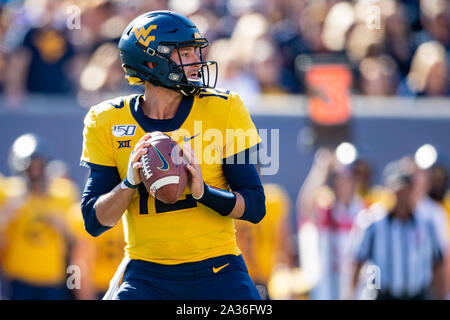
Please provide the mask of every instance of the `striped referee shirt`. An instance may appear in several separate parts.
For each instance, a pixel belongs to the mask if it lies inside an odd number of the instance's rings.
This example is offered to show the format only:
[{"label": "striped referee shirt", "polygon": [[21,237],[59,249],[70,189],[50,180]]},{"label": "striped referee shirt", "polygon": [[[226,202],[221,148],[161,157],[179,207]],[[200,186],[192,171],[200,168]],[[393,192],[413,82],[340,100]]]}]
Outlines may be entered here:
[{"label": "striped referee shirt", "polygon": [[380,293],[387,294],[393,297],[412,297],[422,293],[429,288],[433,275],[433,266],[442,261],[443,257],[436,230],[432,221],[413,214],[406,220],[400,220],[391,214],[387,214],[380,219],[371,223],[363,232],[361,241],[356,249],[356,260],[360,263],[369,261],[378,267],[380,271]]}]

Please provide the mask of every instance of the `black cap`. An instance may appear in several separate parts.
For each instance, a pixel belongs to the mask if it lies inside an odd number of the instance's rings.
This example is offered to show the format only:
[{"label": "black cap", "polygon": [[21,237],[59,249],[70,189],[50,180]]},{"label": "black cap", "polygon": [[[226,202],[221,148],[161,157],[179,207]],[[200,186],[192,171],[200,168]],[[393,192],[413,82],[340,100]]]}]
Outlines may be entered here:
[{"label": "black cap", "polygon": [[387,164],[383,172],[385,186],[394,191],[397,191],[412,184],[412,180],[416,167],[412,158],[409,157],[405,157]]}]

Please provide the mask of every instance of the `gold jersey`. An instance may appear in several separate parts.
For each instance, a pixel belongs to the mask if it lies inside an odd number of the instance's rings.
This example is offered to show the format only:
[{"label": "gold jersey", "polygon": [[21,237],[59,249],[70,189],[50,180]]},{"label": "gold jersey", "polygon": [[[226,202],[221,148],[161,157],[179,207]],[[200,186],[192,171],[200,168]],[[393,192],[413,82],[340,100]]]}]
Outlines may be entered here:
[{"label": "gold jersey", "polygon": [[[141,184],[123,216],[124,233],[126,242],[125,253],[129,258],[143,260],[163,264],[175,264],[198,261],[226,254],[241,254],[236,244],[234,220],[220,215],[213,210],[195,201],[186,189],[180,199],[173,205],[164,204],[150,195]],[[171,131],[160,130],[172,137],[179,145],[189,142],[200,164],[202,176],[206,184],[220,189],[229,190],[222,168],[222,159],[226,158],[257,145],[261,140],[247,110],[237,94],[227,91],[209,89],[203,90],[197,96],[185,98],[175,116],[170,122]],[[151,123],[159,120],[146,118],[139,106],[142,95],[132,95],[104,102],[91,108],[84,121],[82,163],[112,167],[116,167],[122,181],[126,177],[129,155],[143,135],[154,130]]]},{"label": "gold jersey", "polygon": [[264,185],[264,189],[266,197],[266,216],[260,223],[254,224],[240,220],[236,222],[238,244],[245,260],[251,277],[255,282],[267,284],[274,269],[281,261],[286,248],[282,248],[283,226],[290,210],[290,200],[285,190],[277,184],[269,183]]},{"label": "gold jersey", "polygon": [[[64,193],[62,189],[57,187],[62,184],[62,180],[55,180],[50,183],[47,193],[42,195],[26,194],[20,199],[14,200],[21,202],[6,225],[4,237],[5,241],[2,254],[2,265],[5,276],[37,285],[55,285],[65,281],[69,243],[72,233],[70,218],[68,214],[74,195],[70,193]],[[63,182],[66,186],[70,182]]]},{"label": "gold jersey", "polygon": [[110,281],[113,277],[119,265],[123,258],[123,253],[125,245],[124,239],[123,228],[121,220],[117,225],[95,238],[90,236],[85,230],[80,207],[80,203],[75,203],[71,209],[72,220],[74,221],[74,229],[78,238],[86,242],[89,247],[89,252],[82,252],[83,256],[89,260],[83,262],[87,264],[89,274],[88,276],[96,292],[106,292],[109,286]]}]

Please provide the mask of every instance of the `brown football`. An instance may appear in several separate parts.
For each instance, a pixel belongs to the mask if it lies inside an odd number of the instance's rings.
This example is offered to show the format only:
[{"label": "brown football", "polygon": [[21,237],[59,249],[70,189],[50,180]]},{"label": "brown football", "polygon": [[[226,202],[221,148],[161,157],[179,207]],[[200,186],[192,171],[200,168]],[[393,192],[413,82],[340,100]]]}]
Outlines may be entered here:
[{"label": "brown football", "polygon": [[163,202],[169,204],[173,204],[180,198],[186,187],[188,178],[187,170],[183,158],[183,152],[180,146],[168,135],[161,133],[154,133],[148,141],[152,143],[147,147],[147,153],[142,155],[141,160],[143,166],[140,171],[142,181],[151,195]]}]

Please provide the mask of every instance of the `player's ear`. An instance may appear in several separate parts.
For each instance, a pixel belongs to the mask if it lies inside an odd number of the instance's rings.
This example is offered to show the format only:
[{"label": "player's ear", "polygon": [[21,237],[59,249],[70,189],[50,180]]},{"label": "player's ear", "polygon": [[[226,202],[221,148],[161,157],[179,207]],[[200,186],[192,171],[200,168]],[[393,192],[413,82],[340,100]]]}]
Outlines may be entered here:
[{"label": "player's ear", "polygon": [[147,62],[148,67],[151,69],[155,68],[157,65],[157,63],[151,62]]}]

